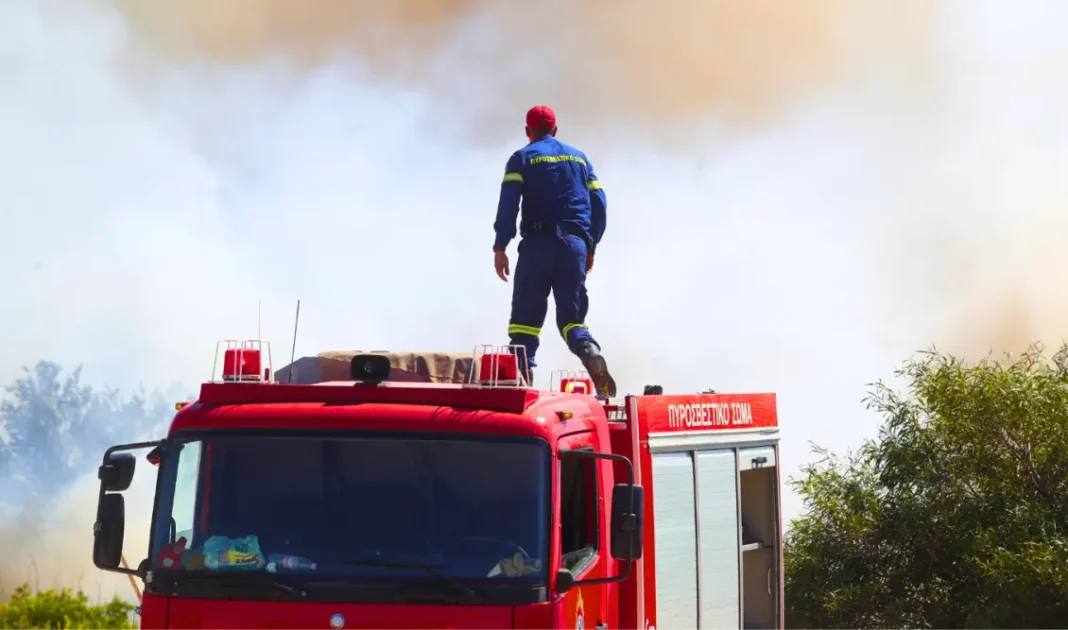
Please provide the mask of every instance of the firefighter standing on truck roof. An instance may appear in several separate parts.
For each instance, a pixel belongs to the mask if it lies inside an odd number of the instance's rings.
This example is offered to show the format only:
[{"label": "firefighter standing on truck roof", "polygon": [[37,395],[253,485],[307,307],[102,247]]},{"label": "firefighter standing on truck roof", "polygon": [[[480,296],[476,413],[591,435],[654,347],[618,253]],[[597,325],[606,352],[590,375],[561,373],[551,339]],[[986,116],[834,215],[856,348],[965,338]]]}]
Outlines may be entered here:
[{"label": "firefighter standing on truck roof", "polygon": [[594,263],[595,248],[602,238],[606,225],[606,197],[589,160],[583,152],[556,139],[556,115],[548,106],[535,106],[526,115],[526,134],[530,143],[512,154],[506,165],[495,223],[494,263],[497,274],[505,283],[510,270],[506,247],[516,235],[516,221],[522,198],[522,217],[519,228],[520,240],[508,331],[512,344],[525,346],[528,362],[525,372],[528,382],[532,382],[532,370],[551,290],[555,299],[558,328],[572,353],[578,356],[589,373],[599,394],[616,396],[616,386],[597,343],[585,324],[588,302],[585,280]]}]

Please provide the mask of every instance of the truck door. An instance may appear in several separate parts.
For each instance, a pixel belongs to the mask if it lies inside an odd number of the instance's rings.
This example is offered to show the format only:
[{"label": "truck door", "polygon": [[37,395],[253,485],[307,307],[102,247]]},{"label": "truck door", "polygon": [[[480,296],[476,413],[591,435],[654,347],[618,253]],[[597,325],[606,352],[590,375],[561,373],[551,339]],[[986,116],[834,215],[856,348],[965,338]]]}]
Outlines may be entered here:
[{"label": "truck door", "polygon": [[[566,456],[566,450],[596,450],[597,440],[595,432],[587,431],[562,437],[558,445],[562,454],[558,462],[558,491],[560,498],[560,522],[559,543],[561,558],[561,567],[570,570],[576,581],[606,577],[606,570],[611,560],[607,538],[607,525],[604,521],[605,490],[601,487],[609,473],[606,461],[587,457]],[[577,584],[563,595],[563,611],[566,628],[607,628],[608,612],[606,584],[587,585]]]},{"label": "truck door", "polygon": [[781,584],[780,580],[781,540],[778,488],[779,484],[775,445],[758,446],[738,450],[738,463],[741,495],[740,500],[743,522],[743,556],[742,579],[743,620],[745,628],[781,628],[784,621],[779,616]]}]

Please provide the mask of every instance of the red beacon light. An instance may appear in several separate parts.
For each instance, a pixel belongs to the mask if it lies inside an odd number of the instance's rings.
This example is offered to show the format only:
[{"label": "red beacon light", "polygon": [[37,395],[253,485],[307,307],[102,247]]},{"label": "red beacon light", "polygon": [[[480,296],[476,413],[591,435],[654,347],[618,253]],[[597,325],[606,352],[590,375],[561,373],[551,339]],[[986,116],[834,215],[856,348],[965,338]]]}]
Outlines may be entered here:
[{"label": "red beacon light", "polygon": [[[588,373],[584,370],[553,370],[550,376],[550,381],[554,385],[554,390],[563,393],[572,394],[595,395],[595,391],[593,386],[593,382]],[[555,389],[556,384],[560,389]]]},{"label": "red beacon light", "polygon": [[[263,346],[267,346],[267,358],[270,363],[270,353],[269,344],[258,340],[246,341],[236,341],[231,340],[218,343],[223,350],[221,377],[223,382],[253,382],[270,381],[271,367],[263,367]],[[218,362],[218,349],[217,345],[216,356]]]},{"label": "red beacon light", "polygon": [[525,349],[521,346],[504,346],[485,345],[476,347],[473,356],[477,363],[477,372],[473,372],[469,379],[470,383],[486,386],[520,387],[529,386],[519,369],[520,361],[525,359]]},{"label": "red beacon light", "polygon": [[482,356],[480,360],[480,379],[483,383],[502,382],[512,382],[518,380],[518,366],[517,357],[512,354],[488,354]]},{"label": "red beacon light", "polygon": [[591,394],[593,390],[592,380],[588,378],[577,377],[561,378],[560,385],[560,391],[565,393],[586,394]]},{"label": "red beacon light", "polygon": [[224,354],[222,373],[222,379],[230,381],[243,381],[247,380],[256,381],[261,380],[260,368],[261,362],[260,350],[228,349]]}]

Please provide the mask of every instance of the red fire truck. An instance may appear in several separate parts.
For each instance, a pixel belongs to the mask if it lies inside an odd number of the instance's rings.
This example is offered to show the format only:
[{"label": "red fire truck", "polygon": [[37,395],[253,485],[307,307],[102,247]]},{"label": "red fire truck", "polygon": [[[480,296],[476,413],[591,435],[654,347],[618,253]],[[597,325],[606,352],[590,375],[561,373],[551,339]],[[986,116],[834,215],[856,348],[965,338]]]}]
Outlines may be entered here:
[{"label": "red fire truck", "polygon": [[[664,395],[659,385],[614,401],[597,398],[585,373],[554,373],[554,387],[543,392],[526,385],[517,369],[517,347],[483,346],[468,354],[363,352],[329,353],[303,358],[273,374],[265,342],[223,342],[221,376],[203,384],[197,400],[180,404],[165,440],[115,446],[104,453],[93,552],[96,567],[139,577],[145,582],[140,621],[143,628],[724,628],[782,628],[782,539],[777,411],[775,394],[716,394]],[[135,569],[126,568],[122,555],[125,520],[123,491],[132,485],[138,448],[146,451],[158,474],[147,556]]]}]

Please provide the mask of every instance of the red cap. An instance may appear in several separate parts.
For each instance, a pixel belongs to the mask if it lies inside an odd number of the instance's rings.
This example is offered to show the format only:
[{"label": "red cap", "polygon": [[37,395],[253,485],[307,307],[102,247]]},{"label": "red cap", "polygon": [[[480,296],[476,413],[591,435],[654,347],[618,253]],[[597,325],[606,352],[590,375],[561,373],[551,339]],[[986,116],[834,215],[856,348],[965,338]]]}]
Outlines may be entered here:
[{"label": "red cap", "polygon": [[543,105],[532,107],[527,113],[526,118],[526,126],[533,128],[552,128],[556,126],[556,116],[554,112],[550,107]]}]

